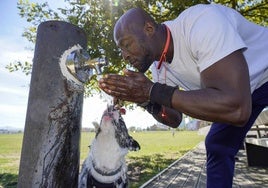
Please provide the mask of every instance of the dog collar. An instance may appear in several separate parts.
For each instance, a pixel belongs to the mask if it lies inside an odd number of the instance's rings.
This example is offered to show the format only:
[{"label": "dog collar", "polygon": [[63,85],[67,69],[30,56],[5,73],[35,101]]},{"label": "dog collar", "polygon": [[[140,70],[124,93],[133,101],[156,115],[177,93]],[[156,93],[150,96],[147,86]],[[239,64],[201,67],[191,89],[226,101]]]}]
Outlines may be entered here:
[{"label": "dog collar", "polygon": [[96,165],[94,161],[92,161],[92,165],[95,171],[100,174],[104,176],[113,176],[117,174],[121,171],[122,167],[122,165],[117,169],[113,171],[109,172],[105,172],[102,170],[96,167]]},{"label": "dog collar", "polygon": [[92,175],[88,174],[87,181],[87,185],[91,185],[93,188],[94,186],[97,187],[107,188],[116,187],[116,185],[121,185],[119,184],[124,183],[121,177],[119,179],[112,183],[104,183],[99,181],[95,179]]}]

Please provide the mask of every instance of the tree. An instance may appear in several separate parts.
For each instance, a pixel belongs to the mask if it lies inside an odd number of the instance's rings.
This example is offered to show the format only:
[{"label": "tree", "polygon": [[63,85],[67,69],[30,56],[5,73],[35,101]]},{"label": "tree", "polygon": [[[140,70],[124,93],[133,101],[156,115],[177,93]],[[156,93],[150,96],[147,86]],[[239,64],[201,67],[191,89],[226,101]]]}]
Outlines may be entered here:
[{"label": "tree", "polygon": [[[136,0],[100,0],[96,1],[92,0],[65,0],[69,5],[65,8],[61,8],[56,10],[52,10],[47,3],[33,3],[26,0],[19,0],[17,4],[20,16],[25,19],[32,25],[23,32],[22,36],[27,38],[30,42],[35,43],[37,27],[41,22],[48,20],[61,20],[69,22],[82,28],[86,31],[88,39],[88,52],[92,58],[102,56],[106,56],[111,63],[104,70],[105,73],[119,73],[127,65],[121,58],[119,49],[116,46],[113,40],[113,27],[117,19],[127,10],[133,7],[141,7],[152,14],[158,23],[177,17],[180,12],[193,5],[201,3],[209,3],[213,1],[206,0]],[[215,0],[213,2],[223,4],[234,8],[242,13],[248,19],[262,25],[267,25],[268,13],[268,6],[265,0]],[[21,70],[27,74],[30,74],[31,70],[31,63],[27,62],[18,62],[14,63],[11,63],[6,67],[11,71]],[[88,88],[98,90],[96,79],[93,78],[87,85]]]},{"label": "tree", "polygon": [[223,4],[228,6],[238,11],[245,17],[249,20],[256,23],[264,26],[268,26],[268,1],[266,0],[215,0],[212,2]]}]

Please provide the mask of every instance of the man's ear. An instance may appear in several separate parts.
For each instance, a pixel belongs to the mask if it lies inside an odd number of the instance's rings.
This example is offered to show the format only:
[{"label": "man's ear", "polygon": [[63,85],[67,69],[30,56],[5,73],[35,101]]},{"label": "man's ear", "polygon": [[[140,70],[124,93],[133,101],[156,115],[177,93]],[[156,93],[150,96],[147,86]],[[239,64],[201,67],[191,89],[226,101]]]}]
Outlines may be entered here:
[{"label": "man's ear", "polygon": [[153,23],[149,22],[146,22],[144,26],[144,31],[145,35],[149,36],[149,37],[153,35],[155,31],[155,27]]}]

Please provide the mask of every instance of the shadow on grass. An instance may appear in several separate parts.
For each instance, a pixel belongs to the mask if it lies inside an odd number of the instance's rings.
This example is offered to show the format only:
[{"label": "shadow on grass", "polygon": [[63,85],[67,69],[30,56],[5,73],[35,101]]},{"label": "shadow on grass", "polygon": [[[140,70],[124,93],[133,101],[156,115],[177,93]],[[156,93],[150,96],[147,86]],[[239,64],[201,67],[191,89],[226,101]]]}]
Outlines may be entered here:
[{"label": "shadow on grass", "polygon": [[0,187],[7,188],[16,188],[17,186],[17,182],[18,176],[17,174],[3,173],[1,174],[0,175]]},{"label": "shadow on grass", "polygon": [[139,187],[166,168],[173,162],[174,162],[174,159],[168,159],[163,156],[165,155],[159,154],[155,154],[153,155],[137,157],[129,157],[128,164],[128,173],[130,184],[130,188],[135,188]]},{"label": "shadow on grass", "polygon": [[[153,155],[145,155],[137,157],[129,157],[127,161],[128,165],[128,173],[130,184],[130,188],[137,188],[139,187],[166,168],[177,159],[168,159],[165,155],[159,154],[155,154]],[[16,188],[17,186],[17,182],[18,176],[17,174],[3,173],[1,174],[0,175],[0,188]],[[187,152],[186,150],[184,151],[179,151],[182,155]]]}]

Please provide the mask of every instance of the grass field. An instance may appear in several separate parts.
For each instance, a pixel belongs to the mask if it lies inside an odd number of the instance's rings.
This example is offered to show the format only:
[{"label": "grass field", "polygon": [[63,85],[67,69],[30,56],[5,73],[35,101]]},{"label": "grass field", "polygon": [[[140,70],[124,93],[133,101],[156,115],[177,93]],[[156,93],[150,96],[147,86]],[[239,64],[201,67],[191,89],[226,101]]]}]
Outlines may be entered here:
[{"label": "grass field", "polygon": [[[176,131],[174,135],[169,131],[157,131],[153,132],[144,132],[130,133],[141,145],[141,150],[137,152],[130,152],[127,156],[127,161],[129,170],[130,186],[132,188],[138,187],[165,168],[170,164],[195,146],[201,141],[204,140],[204,136],[200,136],[194,131]],[[18,172],[20,156],[23,134],[0,134],[0,188],[11,188],[16,187],[17,183]],[[81,138],[81,155],[80,153],[81,164],[86,157],[88,152],[88,146],[94,137],[94,133],[83,132]]]}]

